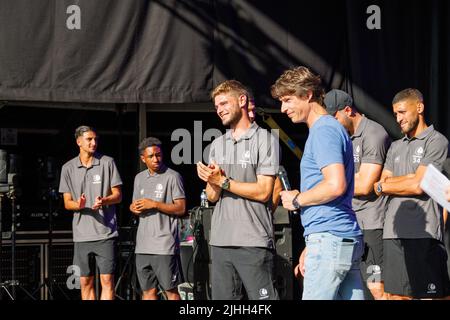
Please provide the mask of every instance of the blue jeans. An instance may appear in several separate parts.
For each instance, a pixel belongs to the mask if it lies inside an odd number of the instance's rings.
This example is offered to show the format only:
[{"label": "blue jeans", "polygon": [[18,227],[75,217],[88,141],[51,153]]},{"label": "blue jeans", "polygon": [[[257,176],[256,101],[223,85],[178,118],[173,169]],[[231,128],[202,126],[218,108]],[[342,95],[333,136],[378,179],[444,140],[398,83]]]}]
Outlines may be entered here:
[{"label": "blue jeans", "polygon": [[306,238],[305,274],[304,279],[303,300],[364,300],[363,285],[360,270],[360,263],[364,248],[363,236],[351,238],[343,238],[325,232],[321,233],[310,234]]}]

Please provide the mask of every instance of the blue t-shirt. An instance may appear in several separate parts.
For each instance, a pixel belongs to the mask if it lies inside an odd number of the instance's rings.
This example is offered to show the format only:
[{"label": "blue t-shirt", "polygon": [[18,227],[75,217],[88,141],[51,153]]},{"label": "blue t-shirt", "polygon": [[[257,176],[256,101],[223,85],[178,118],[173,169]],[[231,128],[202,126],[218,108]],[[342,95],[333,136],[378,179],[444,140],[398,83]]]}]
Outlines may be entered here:
[{"label": "blue t-shirt", "polygon": [[301,180],[301,191],[303,192],[311,189],[323,180],[321,169],[329,165],[339,163],[344,164],[347,184],[347,190],[343,195],[330,202],[325,204],[303,207],[301,213],[301,219],[304,229],[304,236],[314,233],[327,232],[340,237],[354,237],[362,234],[357,222],[355,213],[352,208],[352,200],[354,192],[354,164],[352,143],[347,133],[340,123],[331,116],[326,115],[319,118],[310,129],[303,156],[300,164]]}]

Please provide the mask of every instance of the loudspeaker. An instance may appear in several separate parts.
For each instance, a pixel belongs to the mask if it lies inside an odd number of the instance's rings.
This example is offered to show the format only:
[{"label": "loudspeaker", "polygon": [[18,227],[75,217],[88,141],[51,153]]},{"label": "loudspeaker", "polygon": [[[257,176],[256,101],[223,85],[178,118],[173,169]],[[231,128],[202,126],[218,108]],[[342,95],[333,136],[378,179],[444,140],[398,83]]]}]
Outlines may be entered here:
[{"label": "loudspeaker", "polygon": [[[48,278],[50,272],[52,272],[53,280],[53,299],[80,299],[80,291],[68,286],[67,281],[74,274],[67,268],[73,264],[73,244],[70,231],[56,231],[53,233],[52,254],[52,262],[50,263],[49,258],[48,231],[36,231],[32,232],[18,231],[16,235],[16,241],[15,279],[38,300],[45,300],[50,298],[47,284],[44,286],[44,279]],[[2,255],[0,264],[2,281],[11,280],[11,241],[9,236],[8,239],[4,239],[2,243]],[[30,299],[18,288],[16,288],[17,300]]]},{"label": "loudspeaker", "polygon": [[137,227],[134,223],[133,226],[125,227],[120,228],[119,233],[118,252],[118,256],[115,275],[116,295],[118,298],[126,300],[137,300],[141,298],[142,292],[140,289],[136,273],[134,245],[136,235]]},{"label": "loudspeaker", "polygon": [[[47,274],[44,276],[48,276],[48,273],[51,269],[53,280],[53,289],[52,291],[54,300],[62,300],[66,299],[75,300],[79,300],[81,296],[80,290],[72,286],[69,278],[73,276],[73,270],[69,267],[73,265],[74,243],[52,243],[52,262],[50,266],[48,256],[49,252],[47,247],[47,253],[46,257],[47,265]],[[49,295],[48,288],[46,288],[45,295],[45,299],[49,299]]]},{"label": "loudspeaker", "polygon": [[193,243],[191,242],[181,242],[180,245],[180,255],[182,271],[185,283],[186,282],[190,282],[191,284],[194,280],[194,269],[193,248]]},{"label": "loudspeaker", "polygon": [[195,207],[190,212],[190,223],[193,229],[194,242],[190,243],[182,243],[181,248],[181,258],[184,277],[186,282],[186,286],[180,288],[187,288],[185,294],[187,300],[190,297],[196,300],[207,300],[210,296],[210,267],[211,263],[210,256],[210,248],[208,243],[210,238],[212,213],[215,207]]},{"label": "loudspeaker", "polygon": [[274,264],[274,273],[275,287],[279,293],[280,300],[293,300],[300,299],[301,293],[302,283],[295,279],[294,274],[294,268],[298,263],[298,259],[301,251],[304,247],[304,243],[298,215],[294,216],[280,205],[274,213],[274,229],[276,253]]},{"label": "loudspeaker", "polygon": [[178,290],[182,301],[183,300],[199,300],[201,297],[197,294],[195,297],[194,292],[194,283],[198,277],[194,272],[196,269],[194,268],[195,260],[194,262],[193,242],[182,242],[180,246],[180,253],[181,263],[184,280],[185,282],[179,285]]},{"label": "loudspeaker", "polygon": [[1,149],[0,150],[0,184],[7,184],[8,182],[8,178],[7,180],[8,174],[8,155],[6,151]]},{"label": "loudspeaker", "polygon": [[[274,214],[274,230],[276,253],[274,261],[274,276],[275,286],[281,300],[290,300],[301,299],[302,284],[295,279],[293,269],[297,265],[299,256],[304,247],[304,243],[302,235],[302,230],[299,216],[294,216],[282,207],[278,207]],[[191,212],[191,223],[194,227],[194,239],[193,248],[187,245],[181,246],[181,255],[183,270],[185,275],[185,281],[189,283],[183,288],[187,300],[189,296],[193,296],[195,300],[204,300],[210,298],[210,249],[209,244],[213,207],[195,207]]]},{"label": "loudspeaker", "polygon": [[[20,286],[21,286],[29,292],[33,292],[38,288],[39,284],[43,278],[43,274],[42,272],[44,267],[41,259],[44,255],[44,249],[42,244],[16,244],[15,251],[15,280],[18,280]],[[2,246],[0,266],[1,270],[1,283],[11,279],[12,281],[11,244],[3,242]],[[16,287],[15,286],[16,296],[16,300],[31,300],[20,288]],[[9,298],[2,288],[1,294],[3,299],[8,300]],[[34,297],[39,300],[43,297],[40,294]],[[8,291],[11,292],[12,288],[8,286]]]}]

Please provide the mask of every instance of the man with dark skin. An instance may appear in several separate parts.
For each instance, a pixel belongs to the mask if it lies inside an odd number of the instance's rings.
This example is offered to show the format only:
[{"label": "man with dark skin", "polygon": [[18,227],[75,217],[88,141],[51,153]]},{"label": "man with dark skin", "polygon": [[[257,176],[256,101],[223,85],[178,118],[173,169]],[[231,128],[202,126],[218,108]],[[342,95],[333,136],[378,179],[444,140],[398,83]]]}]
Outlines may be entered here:
[{"label": "man with dark skin", "polygon": [[137,174],[134,182],[133,201],[130,206],[130,211],[139,217],[139,225],[136,238],[136,266],[139,282],[143,291],[142,300],[157,300],[158,284],[165,292],[168,300],[181,300],[177,288],[182,281],[182,277],[179,253],[178,218],[185,214],[186,204],[182,177],[176,172],[164,165],[160,139],[150,137],[143,140],[139,146],[141,161],[146,164],[147,169]]}]

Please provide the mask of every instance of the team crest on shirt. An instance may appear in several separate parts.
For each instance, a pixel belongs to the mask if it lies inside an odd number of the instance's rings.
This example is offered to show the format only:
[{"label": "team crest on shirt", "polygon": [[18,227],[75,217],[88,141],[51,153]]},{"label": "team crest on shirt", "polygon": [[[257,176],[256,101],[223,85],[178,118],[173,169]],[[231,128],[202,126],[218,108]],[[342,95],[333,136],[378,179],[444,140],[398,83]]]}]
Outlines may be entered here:
[{"label": "team crest on shirt", "polygon": [[436,293],[436,285],[433,283],[429,283],[427,287],[427,292],[428,294],[432,294]]},{"label": "team crest on shirt", "polygon": [[93,184],[100,184],[101,182],[101,176],[99,174],[95,174],[94,176],[93,174]]},{"label": "team crest on shirt", "polygon": [[416,149],[412,157],[413,161],[413,163],[420,163],[422,158],[423,158],[424,152],[424,151],[423,147],[420,147]]},{"label": "team crest on shirt", "polygon": [[258,299],[265,299],[269,298],[268,291],[266,288],[261,288],[260,290],[259,288],[259,292],[260,298]]},{"label": "team crest on shirt", "polygon": [[360,161],[360,152],[361,150],[360,145],[356,145],[358,146],[354,149],[353,157],[354,155],[354,163],[359,163]]},{"label": "team crest on shirt", "polygon": [[156,185],[155,196],[157,198],[161,198],[163,197],[163,193],[164,189],[162,184],[158,184]]},{"label": "team crest on shirt", "polygon": [[241,160],[239,160],[240,164],[241,164],[242,168],[247,168],[247,164],[249,164],[251,163],[250,158],[251,157],[250,152],[249,150],[246,150],[243,155]]}]

